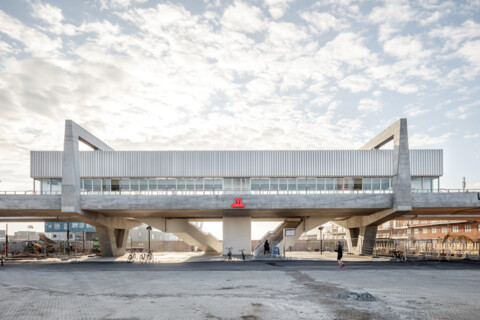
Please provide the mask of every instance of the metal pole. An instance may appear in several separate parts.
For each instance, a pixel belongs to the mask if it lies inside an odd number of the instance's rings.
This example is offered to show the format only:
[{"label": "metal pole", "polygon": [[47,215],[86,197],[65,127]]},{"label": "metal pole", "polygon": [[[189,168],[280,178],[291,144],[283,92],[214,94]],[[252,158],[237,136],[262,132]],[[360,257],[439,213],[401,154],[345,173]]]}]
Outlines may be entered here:
[{"label": "metal pole", "polygon": [[146,228],[148,231],[148,252],[150,252],[151,248],[150,244],[151,238],[151,232],[152,228],[153,227],[149,226]]},{"label": "metal pole", "polygon": [[5,258],[8,255],[9,247],[8,230],[8,224],[6,224],[6,234],[5,249]]},{"label": "metal pole", "polygon": [[70,249],[69,245],[70,231],[69,224],[71,223],[67,222],[67,239],[66,244],[68,247],[68,254],[70,257]]},{"label": "metal pole", "polygon": [[83,241],[82,248],[83,254],[85,254],[85,228],[83,231],[83,238],[82,236]]}]

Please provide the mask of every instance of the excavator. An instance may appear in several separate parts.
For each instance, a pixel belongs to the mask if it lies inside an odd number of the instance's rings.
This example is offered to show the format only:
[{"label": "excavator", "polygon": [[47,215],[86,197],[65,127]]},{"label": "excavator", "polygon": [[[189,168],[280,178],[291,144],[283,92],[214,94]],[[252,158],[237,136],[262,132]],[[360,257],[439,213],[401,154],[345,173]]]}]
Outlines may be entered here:
[{"label": "excavator", "polygon": [[39,236],[39,240],[37,240],[27,241],[24,249],[23,252],[29,254],[37,254],[44,253],[44,248],[46,248],[46,252],[49,253],[54,253],[54,246],[53,248],[54,241],[47,237],[45,234],[41,233]]}]

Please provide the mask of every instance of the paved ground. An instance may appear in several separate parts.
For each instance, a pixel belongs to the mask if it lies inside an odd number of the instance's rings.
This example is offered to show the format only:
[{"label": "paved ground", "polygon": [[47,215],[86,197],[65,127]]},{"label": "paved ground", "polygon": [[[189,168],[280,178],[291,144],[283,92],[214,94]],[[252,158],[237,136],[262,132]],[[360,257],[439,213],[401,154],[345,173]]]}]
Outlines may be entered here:
[{"label": "paved ground", "polygon": [[[420,262],[400,263],[384,261],[352,261],[341,271],[333,260],[301,260],[297,259],[232,262],[215,261],[219,257],[207,257],[189,254],[184,263],[165,263],[145,264],[116,262],[106,259],[98,259],[93,262],[73,263],[9,263],[0,270],[0,319],[477,319],[480,312],[478,301],[480,294],[480,264],[476,262]],[[162,255],[157,255],[157,261],[162,260]]]}]

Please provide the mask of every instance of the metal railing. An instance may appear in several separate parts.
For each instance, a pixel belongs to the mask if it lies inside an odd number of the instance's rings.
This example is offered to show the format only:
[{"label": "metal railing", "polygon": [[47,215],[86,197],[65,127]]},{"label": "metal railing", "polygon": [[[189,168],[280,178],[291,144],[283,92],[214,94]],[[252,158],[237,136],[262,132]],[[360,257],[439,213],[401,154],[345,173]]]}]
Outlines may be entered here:
[{"label": "metal railing", "polygon": [[[349,189],[337,190],[240,190],[214,190],[132,190],[110,191],[81,191],[81,195],[147,195],[160,196],[207,195],[304,195],[327,194],[390,194],[394,192],[390,189],[384,190],[353,190]],[[480,193],[480,189],[442,189],[437,190],[425,189],[418,189],[412,190],[412,193],[458,193],[471,192]],[[31,190],[27,190],[25,191],[0,191],[0,195],[61,195],[61,191],[44,192]]]}]

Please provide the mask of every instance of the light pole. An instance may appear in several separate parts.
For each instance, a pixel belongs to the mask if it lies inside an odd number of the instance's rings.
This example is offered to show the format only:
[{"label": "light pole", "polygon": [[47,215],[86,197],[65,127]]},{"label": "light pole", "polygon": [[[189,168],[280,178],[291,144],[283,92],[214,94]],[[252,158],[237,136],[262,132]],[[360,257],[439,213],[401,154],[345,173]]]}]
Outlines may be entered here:
[{"label": "light pole", "polygon": [[151,225],[150,227],[149,225],[146,229],[148,230],[148,252],[150,252],[150,243],[151,237],[150,233],[152,229]]},{"label": "light pole", "polygon": [[320,233],[320,254],[323,255],[323,238],[322,233],[323,227],[318,227],[318,229]]},{"label": "light pole", "polygon": [[[27,234],[27,242],[31,241],[29,240],[29,236],[31,231],[28,231]],[[28,229],[32,229],[33,231],[33,226],[32,225],[28,225],[27,227]]]}]

